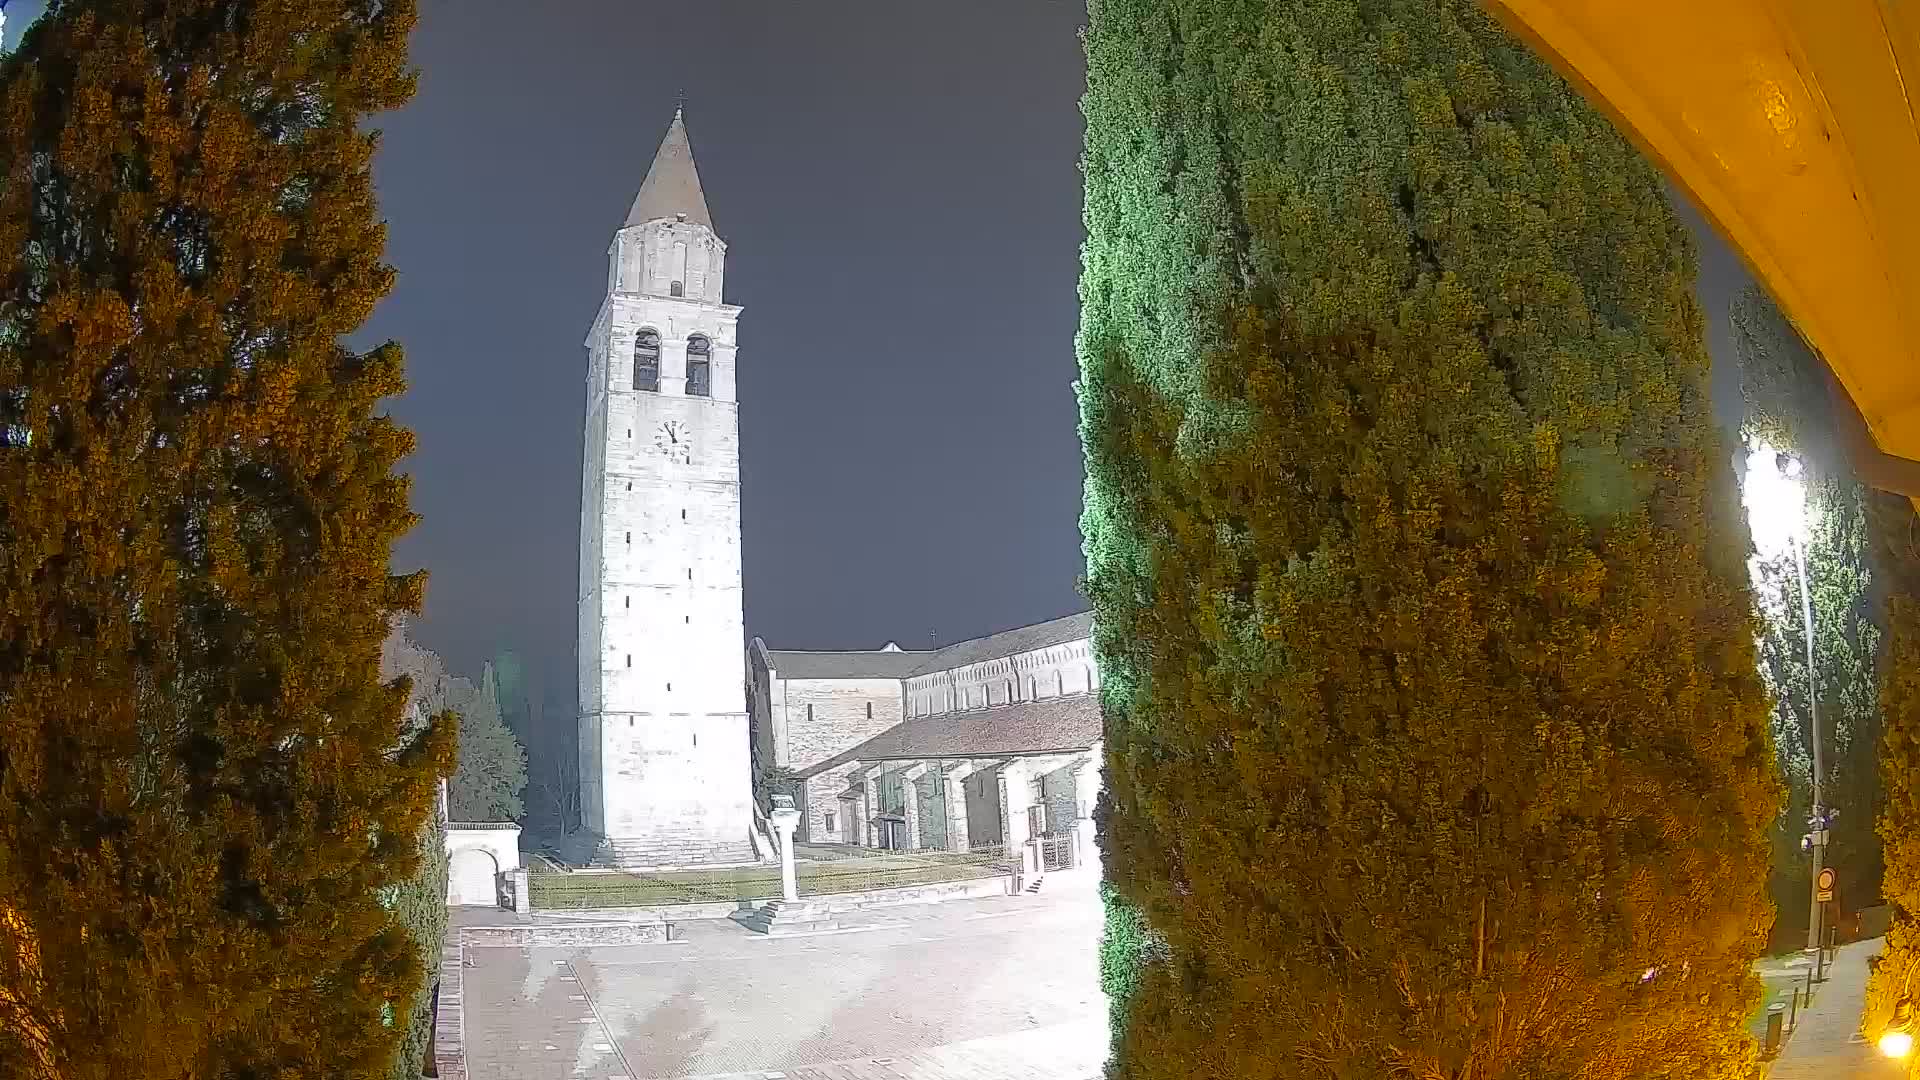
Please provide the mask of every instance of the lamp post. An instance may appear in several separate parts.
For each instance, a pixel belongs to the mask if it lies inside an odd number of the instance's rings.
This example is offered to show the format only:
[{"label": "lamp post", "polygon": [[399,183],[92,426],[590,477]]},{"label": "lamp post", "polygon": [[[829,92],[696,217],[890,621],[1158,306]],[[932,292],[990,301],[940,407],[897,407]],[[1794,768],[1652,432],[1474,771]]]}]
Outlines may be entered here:
[{"label": "lamp post", "polygon": [[1803,543],[1798,536],[1790,539],[1795,562],[1802,603],[1803,626],[1807,655],[1808,709],[1812,763],[1809,851],[1811,862],[1808,948],[1817,950],[1823,946],[1822,931],[1824,905],[1821,898],[1819,878],[1824,864],[1827,817],[1823,803],[1823,761],[1818,709],[1818,685],[1815,667],[1814,625]]},{"label": "lamp post", "polygon": [[1802,463],[1792,455],[1779,452],[1756,440],[1749,443],[1750,452],[1742,494],[1756,546],[1764,553],[1791,553],[1795,566],[1806,647],[1809,736],[1812,765],[1809,831],[1802,843],[1811,861],[1808,948],[1816,950],[1823,946],[1822,907],[1819,884],[1830,814],[1824,805],[1824,764],[1819,719],[1814,620],[1806,565],[1807,511]]}]

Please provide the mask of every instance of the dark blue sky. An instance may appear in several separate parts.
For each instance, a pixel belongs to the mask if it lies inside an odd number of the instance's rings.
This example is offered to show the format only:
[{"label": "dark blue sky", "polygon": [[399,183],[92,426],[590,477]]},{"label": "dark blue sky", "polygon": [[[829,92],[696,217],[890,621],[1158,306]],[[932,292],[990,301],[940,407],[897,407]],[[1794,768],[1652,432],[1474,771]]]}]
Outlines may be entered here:
[{"label": "dark blue sky", "polygon": [[393,408],[419,435],[413,502],[424,522],[398,547],[398,562],[432,570],[423,638],[465,671],[496,647],[514,646],[543,669],[555,705],[571,697],[585,332],[603,293],[606,249],[684,89],[689,130],[716,228],[729,243],[728,300],[742,305],[739,363],[746,602],[748,631],[790,648],[949,641],[1078,609],[1080,467],[1072,384],[1079,239],[1080,3],[1046,0],[653,3],[579,0],[534,6],[484,0],[426,0],[413,54],[422,76],[415,102],[387,119],[377,177],[399,283],[368,329],[406,345],[412,388]]},{"label": "dark blue sky", "polygon": [[[605,252],[681,93],[714,224],[729,244],[728,299],[738,304],[747,629],[780,647],[865,647],[953,640],[1078,610],[1080,466],[1072,392],[1080,214],[1081,0],[814,0],[796,5],[755,0],[579,0],[533,5],[495,0],[424,0],[413,56],[422,76],[416,100],[389,118],[376,174],[399,283],[367,331],[406,345],[412,389],[392,408],[420,437],[409,463],[421,525],[397,549],[398,564],[433,571],[422,638],[467,673],[496,648],[516,648],[536,667],[550,705],[571,711],[585,331],[603,294]],[[1726,302],[1744,274],[1722,243],[1703,238],[1702,284],[1724,420],[1739,406],[1726,335]],[[36,0],[11,0],[7,42],[40,10]]]},{"label": "dark blue sky", "polygon": [[[377,174],[399,285],[370,328],[406,344],[413,388],[394,408],[419,434],[414,502],[424,522],[397,550],[400,562],[433,570],[423,637],[465,671],[496,646],[514,646],[543,668],[555,705],[570,700],[584,363],[581,341],[603,293],[605,250],[684,89],[690,134],[717,230],[729,242],[728,299],[738,304],[747,630],[783,647],[856,647],[948,641],[1079,610],[1081,465],[1071,390],[1079,241],[1083,5],[1076,0],[706,2],[699,4],[577,0],[534,6],[490,0],[426,0],[413,54],[422,76],[416,101],[389,119]],[[1725,294],[1734,265],[1723,249],[1703,251],[1708,293]],[[1724,300],[1708,295],[1711,324],[1724,335]]]}]

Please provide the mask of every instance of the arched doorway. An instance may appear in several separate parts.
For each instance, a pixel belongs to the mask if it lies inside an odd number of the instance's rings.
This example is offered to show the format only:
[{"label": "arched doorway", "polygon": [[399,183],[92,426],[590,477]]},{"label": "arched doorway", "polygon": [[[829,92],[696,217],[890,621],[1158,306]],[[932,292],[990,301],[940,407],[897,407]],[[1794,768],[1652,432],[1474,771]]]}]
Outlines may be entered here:
[{"label": "arched doorway", "polygon": [[499,866],[492,853],[481,847],[468,847],[455,850],[451,855],[449,875],[448,906],[499,906],[498,882]]}]

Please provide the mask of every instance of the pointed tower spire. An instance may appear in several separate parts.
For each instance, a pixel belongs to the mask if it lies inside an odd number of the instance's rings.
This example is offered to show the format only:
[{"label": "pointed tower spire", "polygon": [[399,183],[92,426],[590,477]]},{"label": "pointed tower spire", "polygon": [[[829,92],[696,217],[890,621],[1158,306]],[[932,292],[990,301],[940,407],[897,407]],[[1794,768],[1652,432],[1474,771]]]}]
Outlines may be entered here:
[{"label": "pointed tower spire", "polygon": [[625,226],[637,225],[647,221],[684,215],[686,221],[713,228],[700,184],[684,122],[681,108],[677,107],[674,117],[624,222]]}]

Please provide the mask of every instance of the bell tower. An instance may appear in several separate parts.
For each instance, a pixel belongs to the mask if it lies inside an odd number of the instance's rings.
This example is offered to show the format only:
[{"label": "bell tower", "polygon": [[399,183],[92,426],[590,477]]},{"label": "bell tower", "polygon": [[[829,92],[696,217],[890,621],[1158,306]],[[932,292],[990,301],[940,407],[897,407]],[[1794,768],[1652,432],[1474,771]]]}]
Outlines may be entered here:
[{"label": "bell tower", "polygon": [[750,761],[745,693],[736,368],[736,324],[741,308],[722,302],[726,246],[712,227],[682,117],[678,110],[609,250],[605,297],[585,341],[589,354],[583,472],[578,639],[580,703],[579,736],[583,824],[612,861],[625,866],[742,862],[753,860]]}]

